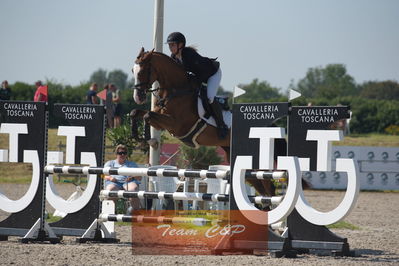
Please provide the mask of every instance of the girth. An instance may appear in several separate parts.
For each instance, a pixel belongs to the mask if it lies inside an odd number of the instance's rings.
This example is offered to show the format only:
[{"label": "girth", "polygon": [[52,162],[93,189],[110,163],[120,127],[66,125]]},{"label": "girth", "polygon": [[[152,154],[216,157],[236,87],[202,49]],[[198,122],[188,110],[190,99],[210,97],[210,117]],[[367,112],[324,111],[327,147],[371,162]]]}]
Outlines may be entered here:
[{"label": "girth", "polygon": [[207,126],[206,122],[204,120],[200,119],[199,118],[187,134],[181,137],[175,136],[177,138],[185,144],[189,146],[197,149],[200,146],[196,140],[199,135],[204,131]]}]

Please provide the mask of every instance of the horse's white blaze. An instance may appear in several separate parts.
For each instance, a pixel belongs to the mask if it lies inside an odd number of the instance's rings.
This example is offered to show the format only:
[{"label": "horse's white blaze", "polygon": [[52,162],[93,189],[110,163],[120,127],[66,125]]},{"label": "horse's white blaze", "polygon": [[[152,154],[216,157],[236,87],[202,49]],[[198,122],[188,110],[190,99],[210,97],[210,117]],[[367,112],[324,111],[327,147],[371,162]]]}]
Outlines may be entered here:
[{"label": "horse's white blaze", "polygon": [[[140,82],[138,78],[138,74],[140,70],[140,66],[138,64],[134,64],[133,68],[133,72],[135,81],[135,85],[139,84]],[[133,96],[134,100],[137,104],[141,104],[142,103],[139,98],[137,91],[137,89],[134,89],[134,94]]]},{"label": "horse's white blaze", "polygon": [[135,81],[135,85],[139,83],[138,78],[138,74],[140,70],[140,66],[138,64],[134,64],[133,68],[133,72]]},{"label": "horse's white blaze", "polygon": [[133,97],[135,102],[138,104],[142,103],[141,102],[138,95],[137,90],[138,89],[134,89]]}]

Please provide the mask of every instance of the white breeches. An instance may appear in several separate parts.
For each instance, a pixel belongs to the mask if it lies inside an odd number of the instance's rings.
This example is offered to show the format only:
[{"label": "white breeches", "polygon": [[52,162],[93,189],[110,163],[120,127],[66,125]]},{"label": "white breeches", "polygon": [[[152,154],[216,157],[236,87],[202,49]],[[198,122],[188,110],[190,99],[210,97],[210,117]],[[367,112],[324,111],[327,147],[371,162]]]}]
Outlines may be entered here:
[{"label": "white breeches", "polygon": [[211,103],[213,102],[216,95],[218,89],[220,85],[222,74],[220,66],[218,70],[218,71],[208,79],[207,84],[207,96],[209,100],[210,104]]}]

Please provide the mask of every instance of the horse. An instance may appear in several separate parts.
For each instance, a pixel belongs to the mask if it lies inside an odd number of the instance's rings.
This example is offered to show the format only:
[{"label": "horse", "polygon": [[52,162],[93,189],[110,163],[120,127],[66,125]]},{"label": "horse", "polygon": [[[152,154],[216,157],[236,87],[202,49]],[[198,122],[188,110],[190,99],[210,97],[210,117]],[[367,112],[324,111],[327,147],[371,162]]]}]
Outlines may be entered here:
[{"label": "horse", "polygon": [[[182,66],[176,62],[170,57],[162,53],[151,51],[146,51],[142,48],[137,57],[132,71],[135,78],[134,92],[133,97],[135,102],[140,105],[146,102],[148,94],[154,93],[157,100],[152,111],[137,109],[132,110],[130,114],[132,121],[142,118],[148,124],[158,130],[166,130],[173,136],[181,140],[190,146],[220,146],[225,152],[227,160],[230,161],[230,142],[231,130],[226,138],[222,139],[218,138],[216,127],[201,122],[197,109],[197,102],[200,85],[195,79],[190,77]],[[254,180],[253,185],[261,194],[274,195],[274,191],[272,184],[269,180],[262,180],[261,186],[257,180]],[[154,90],[151,89],[152,85],[157,80],[160,86]]]}]

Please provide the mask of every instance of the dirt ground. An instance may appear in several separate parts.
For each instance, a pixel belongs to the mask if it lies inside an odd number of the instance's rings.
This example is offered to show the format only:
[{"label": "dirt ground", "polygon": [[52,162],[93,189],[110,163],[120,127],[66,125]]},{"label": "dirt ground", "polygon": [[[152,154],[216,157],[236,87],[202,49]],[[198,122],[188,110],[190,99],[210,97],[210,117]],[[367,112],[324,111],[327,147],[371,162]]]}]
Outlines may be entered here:
[{"label": "dirt ground", "polygon": [[[373,265],[377,264],[392,265],[399,265],[399,193],[367,192],[361,192],[356,208],[344,220],[360,228],[355,230],[347,229],[331,229],[337,234],[348,239],[351,249],[356,252],[356,257],[336,257],[309,255],[300,255],[296,258],[273,258],[268,255],[261,256],[247,255],[201,256],[162,256],[132,255],[130,226],[116,226],[117,237],[121,239],[120,244],[100,244],[96,243],[84,244],[77,244],[74,237],[65,237],[60,244],[21,244],[18,237],[10,237],[8,241],[0,242],[0,265],[82,265],[167,265],[259,265],[263,264],[278,265],[360,265]],[[320,210],[325,211],[334,209],[343,197],[344,192],[334,191],[306,191],[307,198],[314,207]],[[0,184],[1,191],[11,198],[17,198],[26,191],[26,186],[18,184]],[[75,189],[69,184],[58,185],[58,190],[66,199]],[[0,211],[0,220],[8,217],[6,213]]]}]

